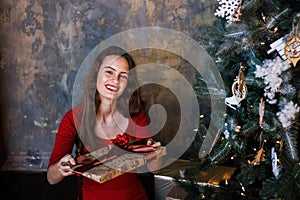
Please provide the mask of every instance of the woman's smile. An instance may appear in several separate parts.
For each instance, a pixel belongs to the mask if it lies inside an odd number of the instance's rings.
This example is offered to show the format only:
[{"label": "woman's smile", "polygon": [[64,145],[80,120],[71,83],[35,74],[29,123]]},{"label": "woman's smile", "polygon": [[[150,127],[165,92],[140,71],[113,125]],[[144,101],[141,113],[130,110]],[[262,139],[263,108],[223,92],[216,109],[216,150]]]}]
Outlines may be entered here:
[{"label": "woman's smile", "polygon": [[112,92],[116,92],[120,89],[118,87],[112,84],[106,84],[105,86],[107,90],[111,91]]}]

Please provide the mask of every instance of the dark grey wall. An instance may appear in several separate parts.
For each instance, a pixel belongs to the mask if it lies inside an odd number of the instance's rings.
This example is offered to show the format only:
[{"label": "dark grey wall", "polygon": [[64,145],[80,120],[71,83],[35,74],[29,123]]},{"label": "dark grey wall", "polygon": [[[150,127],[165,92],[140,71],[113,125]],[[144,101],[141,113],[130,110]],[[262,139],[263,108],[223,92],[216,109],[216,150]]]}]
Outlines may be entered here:
[{"label": "dark grey wall", "polygon": [[[0,100],[1,124],[1,161],[6,157],[5,167],[13,169],[45,169],[46,163],[35,162],[37,155],[47,158],[51,151],[54,141],[56,131],[63,115],[72,105],[72,92],[73,84],[79,68],[84,59],[95,46],[109,37],[129,29],[150,26],[157,26],[180,31],[195,39],[205,39],[205,29],[201,28],[211,23],[214,19],[214,1],[185,0],[172,0],[168,1],[158,0],[143,0],[139,1],[133,0],[97,0],[45,0],[0,0],[0,38],[1,42],[0,71],[1,96]],[[174,59],[173,65],[180,71],[180,62],[170,54],[163,58],[170,61]],[[169,127],[165,127],[165,132],[171,137],[172,123]],[[181,69],[186,76],[191,76],[194,72]],[[153,90],[151,95],[155,95],[155,91],[160,93],[161,97],[157,98],[163,99],[162,91]],[[141,57],[137,60],[141,63],[150,57]],[[153,98],[145,96],[148,100]]]}]

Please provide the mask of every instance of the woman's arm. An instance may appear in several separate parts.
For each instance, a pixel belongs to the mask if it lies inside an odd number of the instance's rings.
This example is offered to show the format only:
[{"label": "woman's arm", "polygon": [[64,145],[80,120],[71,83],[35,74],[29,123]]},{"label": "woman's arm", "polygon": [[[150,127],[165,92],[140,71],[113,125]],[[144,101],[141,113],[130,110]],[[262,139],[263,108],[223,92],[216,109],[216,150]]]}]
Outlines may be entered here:
[{"label": "woman's arm", "polygon": [[75,127],[73,112],[71,110],[66,113],[62,120],[57,133],[56,138],[49,162],[48,166],[47,175],[47,179],[50,184],[55,184],[60,182],[65,176],[69,176],[74,174],[71,169],[71,165],[75,165],[75,159],[71,156],[77,135],[76,125]]}]

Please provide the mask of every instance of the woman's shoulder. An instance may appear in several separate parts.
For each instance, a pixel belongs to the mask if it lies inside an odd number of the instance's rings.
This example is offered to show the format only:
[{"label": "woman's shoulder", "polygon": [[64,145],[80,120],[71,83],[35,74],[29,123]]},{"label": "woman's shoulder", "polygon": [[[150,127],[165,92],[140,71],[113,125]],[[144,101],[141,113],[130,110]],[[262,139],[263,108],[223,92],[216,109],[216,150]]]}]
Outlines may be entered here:
[{"label": "woman's shoulder", "polygon": [[80,104],[74,107],[69,109],[64,115],[63,119],[68,119],[74,121],[72,120],[81,118],[83,108],[82,104]]},{"label": "woman's shoulder", "polygon": [[83,105],[81,104],[77,105],[75,107],[71,108],[68,110],[67,111],[65,114],[66,115],[74,114],[79,113],[81,113],[83,109]]}]

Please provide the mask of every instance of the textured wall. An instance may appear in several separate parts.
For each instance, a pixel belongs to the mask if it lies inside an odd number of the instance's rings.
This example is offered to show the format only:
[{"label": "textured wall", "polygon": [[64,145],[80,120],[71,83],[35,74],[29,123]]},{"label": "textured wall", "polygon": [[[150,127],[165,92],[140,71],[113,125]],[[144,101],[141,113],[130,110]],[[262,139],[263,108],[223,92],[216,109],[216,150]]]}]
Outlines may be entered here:
[{"label": "textured wall", "polygon": [[[148,26],[158,26],[183,32],[196,40],[205,38],[205,29],[201,29],[214,20],[214,7],[216,2],[207,0],[170,0],[166,1],[160,0],[113,0],[85,0],[0,0],[0,38],[1,42],[0,69],[1,93],[0,97],[1,127],[1,160],[5,154],[13,157],[34,155],[34,151],[43,156],[49,155],[52,148],[58,126],[63,115],[73,105],[71,96],[74,80],[78,70],[84,59],[93,48],[102,41],[113,35],[129,29]],[[137,62],[140,64],[146,61],[155,60],[174,67],[188,78],[194,75],[193,71],[185,68],[182,60],[171,54],[159,54],[151,52],[147,55],[137,54]],[[150,92],[145,92],[145,99],[153,103],[162,102],[170,110],[172,116],[176,117],[176,104],[173,96],[165,88],[152,88]],[[175,123],[177,119],[170,119],[169,125],[164,128],[164,133],[160,138],[165,141],[171,138]],[[14,165],[20,165],[25,168],[30,168],[34,161],[30,164],[22,162]]]}]

